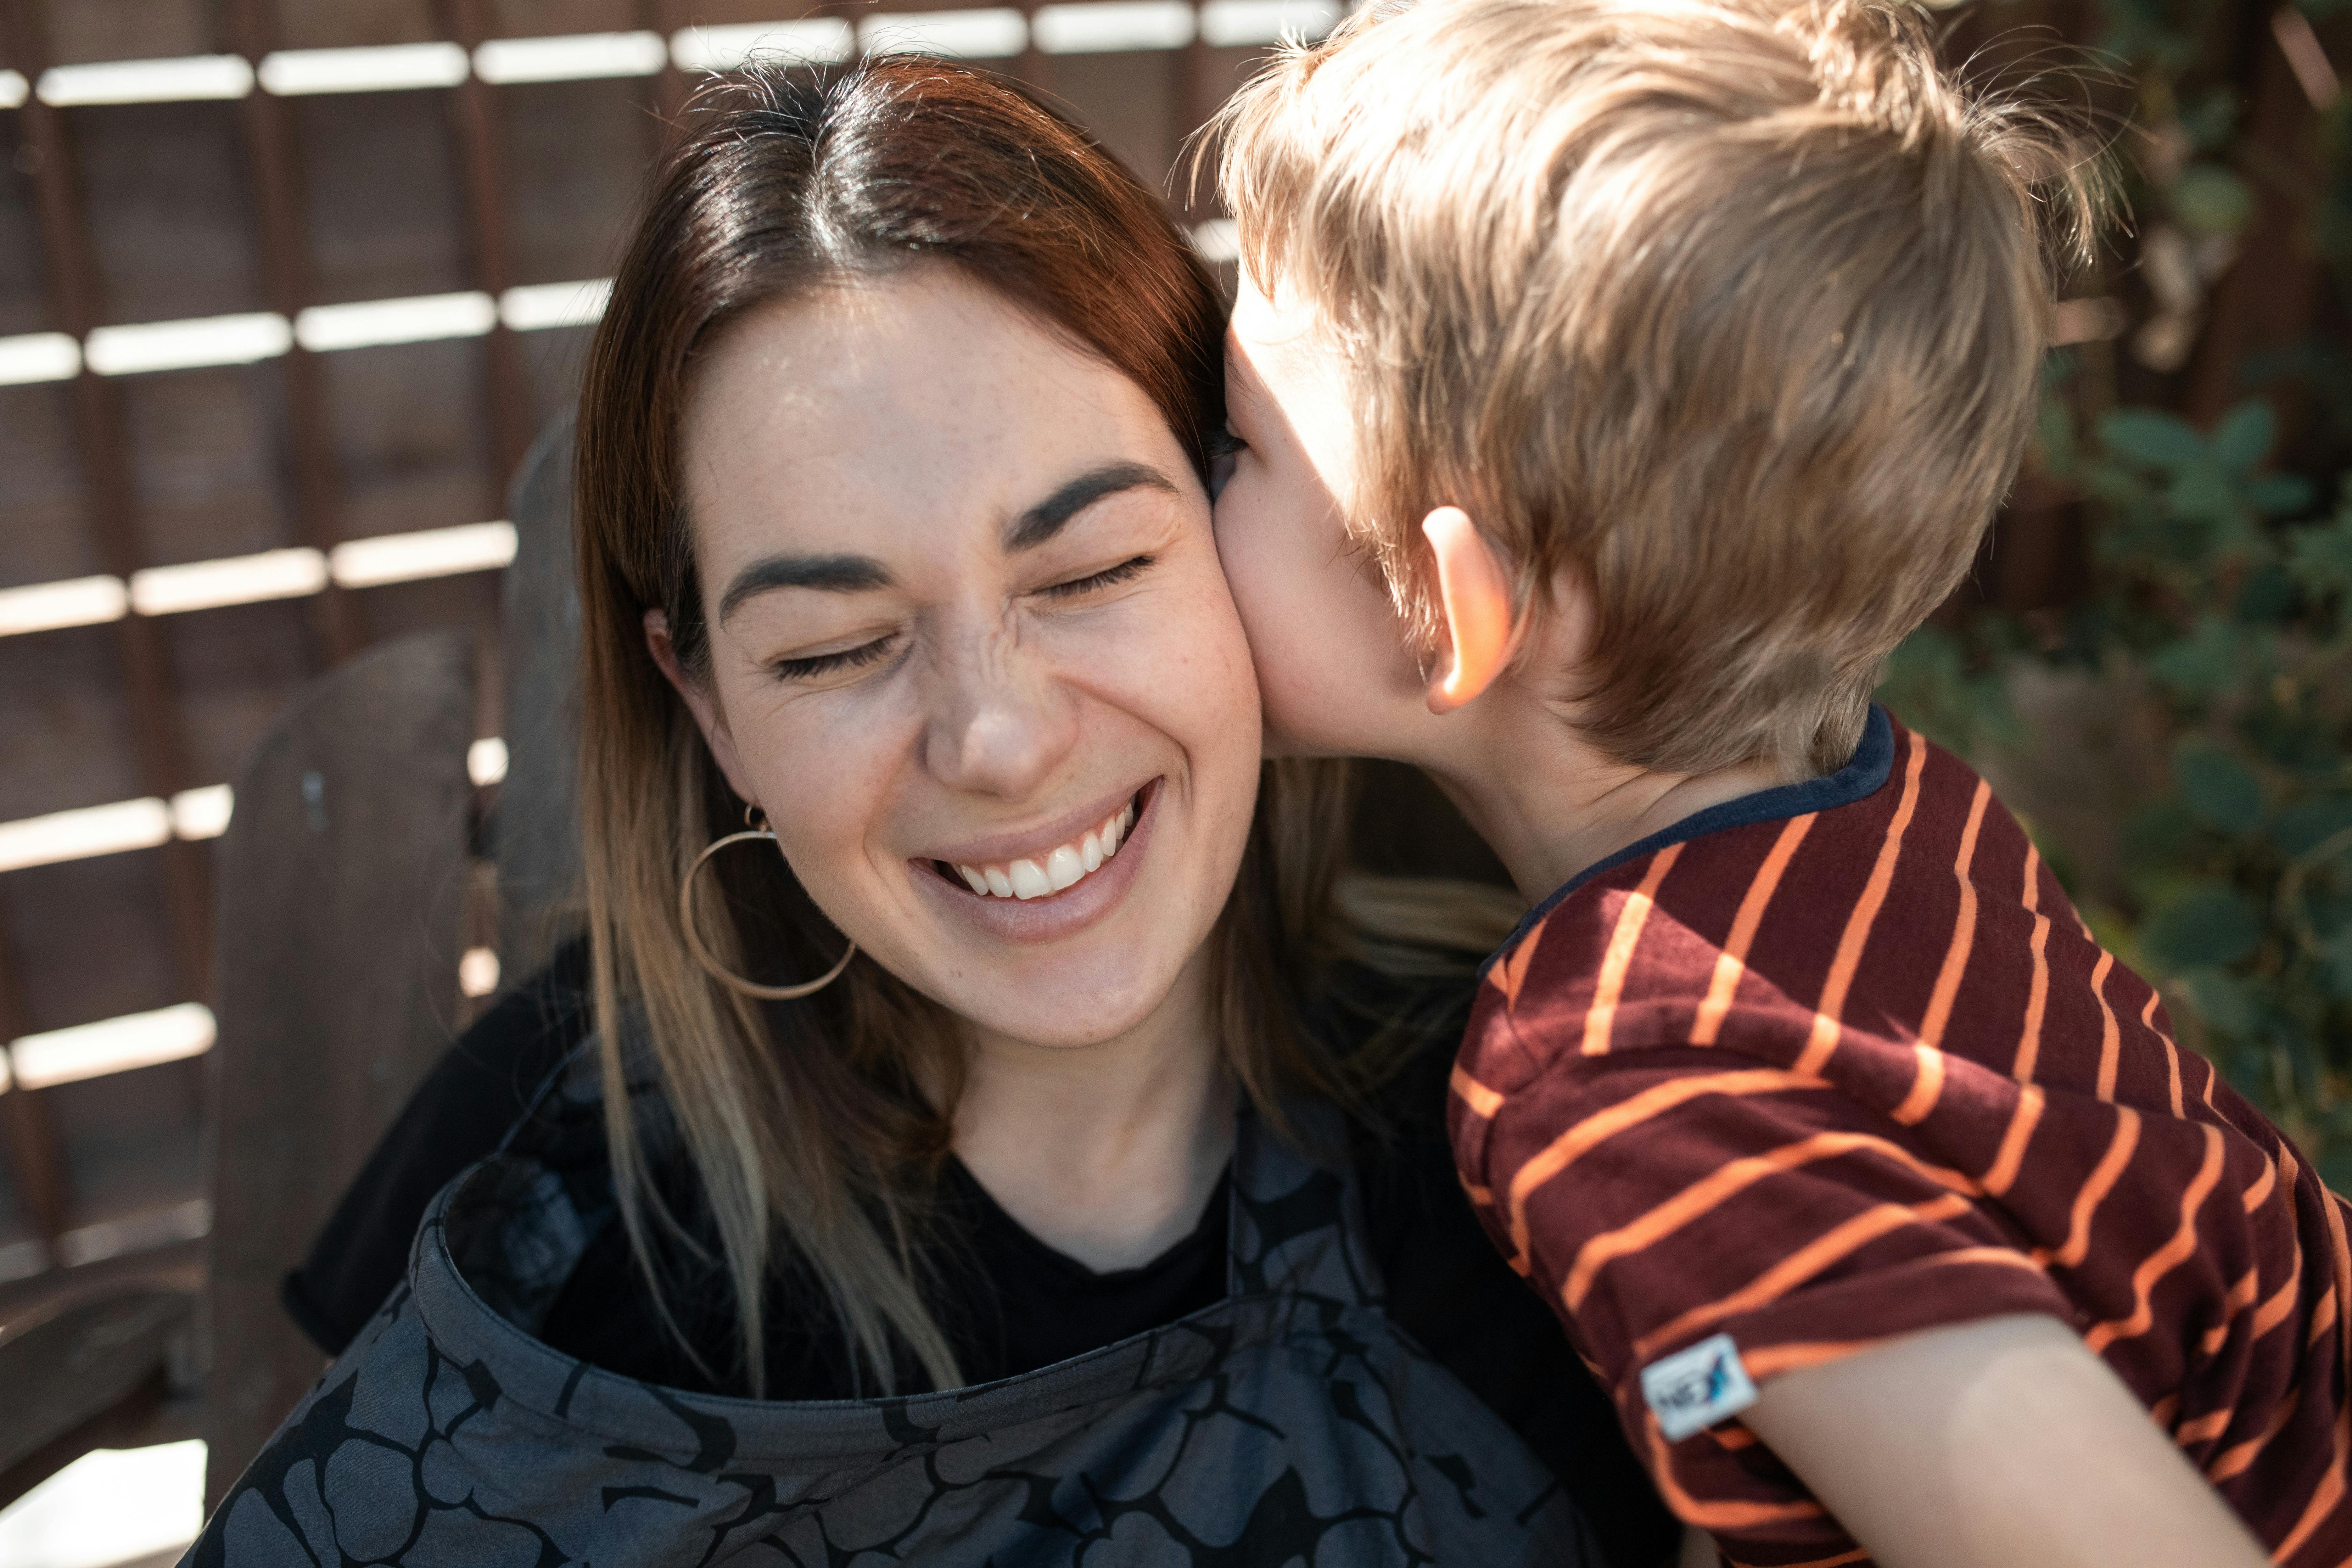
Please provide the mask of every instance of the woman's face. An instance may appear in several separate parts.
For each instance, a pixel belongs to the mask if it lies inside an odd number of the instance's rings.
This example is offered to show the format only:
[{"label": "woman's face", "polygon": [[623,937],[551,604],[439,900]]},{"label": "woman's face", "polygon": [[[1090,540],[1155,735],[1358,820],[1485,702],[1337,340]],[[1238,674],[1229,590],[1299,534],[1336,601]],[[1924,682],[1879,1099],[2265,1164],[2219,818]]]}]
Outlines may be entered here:
[{"label": "woman's face", "polygon": [[[1260,755],[1260,713],[1246,646],[1214,553],[1208,501],[1180,446],[1140,389],[949,268],[917,265],[890,278],[756,311],[730,328],[698,372],[684,424],[684,479],[710,641],[708,679],[680,683],[734,789],[765,810],[790,865],[824,913],[877,962],[982,1029],[1038,1046],[1093,1044],[1135,1028],[1165,1001],[1227,900],[1254,807]],[[647,618],[657,652],[673,669],[656,616]]]}]

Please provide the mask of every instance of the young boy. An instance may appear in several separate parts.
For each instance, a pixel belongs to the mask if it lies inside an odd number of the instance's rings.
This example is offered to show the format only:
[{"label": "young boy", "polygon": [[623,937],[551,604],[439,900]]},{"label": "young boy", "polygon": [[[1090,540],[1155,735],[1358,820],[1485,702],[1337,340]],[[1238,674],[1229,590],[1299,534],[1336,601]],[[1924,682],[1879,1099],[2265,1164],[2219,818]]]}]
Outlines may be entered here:
[{"label": "young boy", "polygon": [[1924,15],[1866,0],[1431,0],[1373,5],[1251,82],[1223,119],[1222,181],[1245,258],[1228,361],[1237,458],[1216,521],[1278,744],[1417,763],[1448,788],[1537,907],[1491,964],[1453,1083],[1457,1163],[1496,1241],[1549,1301],[1605,1385],[1667,1500],[1737,1564],[2341,1564],[2349,1560],[2347,1210],[2272,1126],[2171,1038],[2158,995],[2098,946],[2022,831],[1967,768],[1869,705],[1879,662],[1961,579],[2026,444],[2049,311],[2048,242],[2086,247],[2095,195],[2080,146],[2015,104],[1976,98],[1937,69]]}]

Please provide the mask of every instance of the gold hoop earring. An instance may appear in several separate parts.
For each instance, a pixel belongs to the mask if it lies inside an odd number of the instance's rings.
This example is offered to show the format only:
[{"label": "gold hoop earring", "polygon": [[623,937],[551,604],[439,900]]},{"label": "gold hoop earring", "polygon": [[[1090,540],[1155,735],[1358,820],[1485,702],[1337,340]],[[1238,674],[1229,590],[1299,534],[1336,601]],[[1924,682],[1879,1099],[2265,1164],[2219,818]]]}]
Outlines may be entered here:
[{"label": "gold hoop earring", "polygon": [[764,826],[764,815],[752,806],[746,810],[746,820],[758,825],[720,837],[704,847],[680,884],[679,912],[681,926],[690,953],[706,973],[739,994],[763,1000],[795,1000],[816,994],[840,977],[858,951],[854,942],[850,942],[837,963],[821,977],[807,983],[780,986],[761,985],[729,972],[705,947],[696,927],[693,905],[694,880],[703,868],[720,849],[747,839],[775,843],[775,834]]}]

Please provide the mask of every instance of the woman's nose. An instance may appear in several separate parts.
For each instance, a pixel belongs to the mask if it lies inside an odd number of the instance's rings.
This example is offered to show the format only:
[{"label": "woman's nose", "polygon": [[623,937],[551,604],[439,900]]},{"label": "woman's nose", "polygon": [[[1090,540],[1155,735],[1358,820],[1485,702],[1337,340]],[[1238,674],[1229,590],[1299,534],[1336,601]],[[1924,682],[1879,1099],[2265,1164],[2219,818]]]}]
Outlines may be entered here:
[{"label": "woman's nose", "polygon": [[1049,781],[1076,742],[1078,717],[1073,696],[1042,658],[1007,632],[1000,630],[972,639],[942,661],[925,740],[927,766],[949,787],[1019,800]]}]

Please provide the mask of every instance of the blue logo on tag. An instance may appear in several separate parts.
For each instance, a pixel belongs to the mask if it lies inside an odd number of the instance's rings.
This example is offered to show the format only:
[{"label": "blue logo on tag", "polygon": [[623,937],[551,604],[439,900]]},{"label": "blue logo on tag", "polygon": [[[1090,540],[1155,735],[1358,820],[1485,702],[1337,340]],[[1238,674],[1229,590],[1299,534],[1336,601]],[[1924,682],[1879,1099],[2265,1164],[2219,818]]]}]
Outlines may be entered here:
[{"label": "blue logo on tag", "polygon": [[1719,1333],[1649,1364],[1639,1374],[1643,1397],[1668,1441],[1677,1441],[1741,1412],[1757,1403],[1758,1394],[1729,1334]]}]

